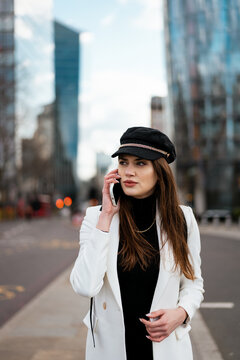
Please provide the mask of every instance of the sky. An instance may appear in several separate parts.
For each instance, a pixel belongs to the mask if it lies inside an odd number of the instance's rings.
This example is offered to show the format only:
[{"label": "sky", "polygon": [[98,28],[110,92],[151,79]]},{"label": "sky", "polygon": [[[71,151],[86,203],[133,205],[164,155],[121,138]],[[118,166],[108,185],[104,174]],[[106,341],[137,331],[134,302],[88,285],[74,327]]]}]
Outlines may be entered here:
[{"label": "sky", "polygon": [[78,163],[78,173],[81,179],[86,180],[95,174],[95,152],[103,152],[110,155],[118,148],[120,136],[130,126],[150,126],[150,102],[152,96],[165,96],[167,92],[163,34],[162,0],[93,0],[89,1],[77,0],[55,0],[54,7],[54,16],[58,20],[80,32],[81,54],[80,97],[79,95],[80,113],[79,129],[80,135]]}]

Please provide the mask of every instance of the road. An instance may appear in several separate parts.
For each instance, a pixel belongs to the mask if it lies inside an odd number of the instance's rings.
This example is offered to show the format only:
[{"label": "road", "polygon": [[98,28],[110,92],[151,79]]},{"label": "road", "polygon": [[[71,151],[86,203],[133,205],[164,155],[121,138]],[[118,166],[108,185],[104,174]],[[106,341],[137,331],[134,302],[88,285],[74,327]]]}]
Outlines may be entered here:
[{"label": "road", "polygon": [[72,226],[70,220],[63,218],[54,217],[49,219],[37,219],[29,221],[20,221],[0,223],[0,327],[4,323],[17,311],[21,308],[52,281],[59,274],[75,261],[78,251],[78,230]]},{"label": "road", "polygon": [[226,236],[206,235],[201,235],[202,245],[202,270],[204,279],[205,295],[204,302],[215,303],[234,303],[234,308],[222,308],[225,304],[211,304],[214,306],[220,306],[220,308],[202,308],[201,313],[213,337],[216,342],[224,360],[240,360],[240,234],[239,239]]},{"label": "road", "polygon": [[[73,263],[78,253],[78,230],[72,226],[69,220],[60,218],[53,218],[19,222],[0,223],[0,326],[65,269]],[[215,304],[223,303],[234,303],[234,308],[223,309],[221,304],[219,308],[202,308],[201,313],[209,329],[221,352],[224,359],[240,360],[240,277],[240,239],[225,235],[218,236],[206,234],[201,236],[202,242],[202,267],[205,289],[205,303]]]}]

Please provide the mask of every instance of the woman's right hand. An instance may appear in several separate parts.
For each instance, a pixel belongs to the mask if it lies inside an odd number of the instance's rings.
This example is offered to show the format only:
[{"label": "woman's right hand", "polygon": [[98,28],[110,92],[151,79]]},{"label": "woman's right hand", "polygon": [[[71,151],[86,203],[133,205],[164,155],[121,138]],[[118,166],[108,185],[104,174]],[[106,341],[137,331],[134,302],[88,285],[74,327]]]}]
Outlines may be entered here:
[{"label": "woman's right hand", "polygon": [[104,183],[102,191],[102,212],[111,215],[113,215],[119,211],[119,200],[117,206],[114,206],[112,203],[110,193],[110,184],[113,183],[119,183],[120,176],[118,173],[118,169],[117,169],[110,171],[104,178]]},{"label": "woman's right hand", "polygon": [[118,169],[116,169],[111,171],[104,177],[104,183],[102,191],[102,209],[97,226],[97,228],[103,231],[108,232],[111,224],[112,218],[119,210],[120,205],[120,201],[119,200],[116,207],[112,203],[110,195],[110,184],[113,183],[118,183],[120,178],[120,176],[118,173]]}]

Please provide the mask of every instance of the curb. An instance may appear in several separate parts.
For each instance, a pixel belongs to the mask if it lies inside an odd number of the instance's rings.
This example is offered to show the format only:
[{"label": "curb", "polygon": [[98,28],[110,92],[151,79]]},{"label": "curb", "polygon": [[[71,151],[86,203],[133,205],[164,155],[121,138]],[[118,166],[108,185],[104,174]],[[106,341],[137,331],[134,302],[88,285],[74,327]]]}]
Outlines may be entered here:
[{"label": "curb", "polygon": [[191,324],[192,328],[190,335],[192,341],[194,357],[194,360],[204,360],[208,359],[215,360],[224,360],[211,334],[202,316],[198,310],[195,314]]}]

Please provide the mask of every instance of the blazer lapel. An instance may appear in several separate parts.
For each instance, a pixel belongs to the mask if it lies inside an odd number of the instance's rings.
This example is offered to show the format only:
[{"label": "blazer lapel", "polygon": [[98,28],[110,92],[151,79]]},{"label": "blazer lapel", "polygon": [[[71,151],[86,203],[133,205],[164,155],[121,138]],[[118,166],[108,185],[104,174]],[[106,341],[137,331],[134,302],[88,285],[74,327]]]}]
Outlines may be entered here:
[{"label": "blazer lapel", "polygon": [[[151,311],[155,311],[160,299],[163,292],[167,284],[169,279],[172,274],[172,269],[174,265],[174,261],[172,252],[169,247],[168,242],[167,240],[166,242],[166,237],[163,233],[162,235],[162,239],[161,240],[160,224],[160,220],[158,208],[157,207],[156,215],[157,213],[156,219],[157,217],[157,229],[159,245],[160,253],[160,269],[158,277],[157,283],[154,294],[151,307]],[[164,244],[164,246],[161,245]]]},{"label": "blazer lapel", "polygon": [[107,276],[108,280],[111,287],[116,300],[120,308],[122,309],[122,306],[120,288],[118,279],[117,268],[117,260],[119,241],[119,217],[117,213],[113,218],[112,221],[110,231],[110,236],[109,251],[108,255]]}]

